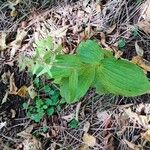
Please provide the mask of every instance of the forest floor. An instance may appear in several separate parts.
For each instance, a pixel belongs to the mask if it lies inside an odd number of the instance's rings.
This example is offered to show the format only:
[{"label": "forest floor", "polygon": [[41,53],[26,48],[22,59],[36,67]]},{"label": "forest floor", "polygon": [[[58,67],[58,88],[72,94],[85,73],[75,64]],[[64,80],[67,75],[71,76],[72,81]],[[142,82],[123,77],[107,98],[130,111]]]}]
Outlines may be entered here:
[{"label": "forest floor", "polygon": [[[150,150],[150,95],[146,94],[138,97],[129,98],[125,97],[110,95],[100,95],[96,94],[95,89],[90,89],[80,102],[71,105],[61,104],[55,108],[55,112],[50,117],[46,115],[39,121],[35,121],[31,118],[27,116],[27,110],[23,105],[26,103],[34,103],[31,95],[26,96],[26,87],[32,87],[34,78],[31,75],[27,68],[20,70],[18,63],[21,54],[31,58],[35,50],[34,45],[36,40],[46,38],[51,35],[57,44],[61,44],[63,48],[63,53],[68,54],[75,54],[77,45],[84,39],[97,39],[102,47],[113,52],[115,57],[126,59],[135,63],[145,70],[147,77],[150,77],[150,19],[149,15],[150,11],[150,1],[136,0],[75,0],[71,2],[55,0],[50,1],[46,0],[38,0],[34,1],[26,0],[17,0],[4,2],[0,0],[0,150],[91,150]],[[44,88],[51,86],[50,80],[40,77],[39,81]],[[44,94],[38,89],[34,89],[37,94]],[[57,89],[51,87],[52,91],[57,93]]]}]

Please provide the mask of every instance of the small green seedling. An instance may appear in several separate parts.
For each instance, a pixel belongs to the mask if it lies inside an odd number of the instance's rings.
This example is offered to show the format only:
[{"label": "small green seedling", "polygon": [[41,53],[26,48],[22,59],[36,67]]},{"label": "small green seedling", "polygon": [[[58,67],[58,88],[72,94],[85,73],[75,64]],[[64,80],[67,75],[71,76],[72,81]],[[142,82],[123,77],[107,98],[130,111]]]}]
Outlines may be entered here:
[{"label": "small green seedling", "polygon": [[123,49],[125,47],[126,43],[124,38],[122,38],[118,41],[118,45],[120,49]]},{"label": "small green seedling", "polygon": [[79,127],[79,123],[76,119],[72,119],[68,124],[68,127],[72,129],[77,129]]},{"label": "small green seedling", "polygon": [[[26,103],[23,103],[23,108],[27,110],[27,116],[36,122],[39,122],[44,116],[45,115],[52,116],[58,108],[59,105],[59,110],[61,109],[60,102],[59,98],[60,96],[59,90],[55,88],[55,87],[51,85],[47,85],[43,86],[43,84],[39,82],[36,78],[34,84],[40,89],[39,91],[39,95],[33,100],[33,104],[30,104],[30,105]],[[44,93],[45,97],[46,98],[40,98],[40,92]],[[41,87],[42,86],[44,87]]]}]

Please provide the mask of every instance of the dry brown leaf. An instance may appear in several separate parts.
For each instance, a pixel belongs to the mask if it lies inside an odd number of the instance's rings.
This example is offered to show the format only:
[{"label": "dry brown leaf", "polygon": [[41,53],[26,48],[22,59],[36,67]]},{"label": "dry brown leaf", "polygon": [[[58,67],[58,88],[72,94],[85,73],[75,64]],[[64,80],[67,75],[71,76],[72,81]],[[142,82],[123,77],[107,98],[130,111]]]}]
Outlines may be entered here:
[{"label": "dry brown leaf", "polygon": [[6,41],[6,36],[7,36],[5,32],[1,31],[3,32],[0,32],[0,51],[2,51],[6,49],[7,48]]},{"label": "dry brown leaf", "polygon": [[126,113],[123,115],[127,115],[130,119],[132,122],[137,123],[142,126],[146,129],[149,129],[150,127],[149,120],[150,122],[150,115],[145,116],[143,115],[139,115],[136,113],[130,110],[132,109],[130,108],[126,109],[124,109],[124,113]]},{"label": "dry brown leaf", "polygon": [[97,3],[96,8],[97,13],[99,13],[103,10],[102,9],[100,4],[98,4]]},{"label": "dry brown leaf", "polygon": [[116,24],[113,24],[112,26],[108,28],[106,32],[107,34],[111,34],[115,29],[116,28]]},{"label": "dry brown leaf", "polygon": [[136,56],[132,58],[132,62],[135,64],[136,64],[142,68],[146,71],[150,71],[150,62],[144,59],[140,56]]},{"label": "dry brown leaf", "polygon": [[25,86],[23,86],[18,90],[16,94],[21,97],[26,97],[27,95],[28,90],[27,86],[23,85]]},{"label": "dry brown leaf", "polygon": [[58,29],[58,30],[53,31],[49,34],[53,37],[57,37],[58,38],[66,36],[66,33],[68,29],[69,25],[65,25],[67,26],[63,26],[63,27]]},{"label": "dry brown leaf", "polygon": [[1,104],[5,103],[7,101],[8,95],[9,93],[7,89],[5,95],[3,98]]},{"label": "dry brown leaf", "polygon": [[82,144],[79,148],[79,150],[90,150],[89,146],[85,144]]},{"label": "dry brown leaf", "polygon": [[143,49],[138,45],[137,40],[135,43],[135,47],[137,55],[142,57],[144,53]]},{"label": "dry brown leaf", "polygon": [[27,90],[30,97],[33,99],[37,96],[37,92],[35,90],[33,85],[32,85],[30,86],[29,86]]},{"label": "dry brown leaf", "polygon": [[9,94],[17,94],[17,89],[18,89],[15,84],[14,73],[12,73],[10,77],[10,88],[9,86],[10,90],[9,88]]},{"label": "dry brown leaf", "polygon": [[148,33],[150,33],[150,14],[149,16],[150,12],[150,0],[148,0],[144,2],[141,8],[141,12],[142,12],[139,20],[140,20],[137,24],[139,28]]},{"label": "dry brown leaf", "polygon": [[16,50],[20,48],[23,40],[27,34],[27,31],[26,31],[22,29],[18,29],[17,32],[16,39],[10,43],[10,45],[12,48],[10,54],[10,58],[11,58],[15,55],[16,51]]},{"label": "dry brown leaf", "polygon": [[13,109],[10,110],[11,114],[11,118],[15,118],[16,114],[16,111]]},{"label": "dry brown leaf", "polygon": [[123,140],[128,146],[131,150],[140,150],[139,146],[133,143],[128,141],[129,140],[124,139]]},{"label": "dry brown leaf", "polygon": [[149,141],[150,143],[150,129],[148,129],[145,133],[141,133],[141,137],[147,141]]},{"label": "dry brown leaf", "polygon": [[87,120],[84,124],[83,130],[85,134],[86,133],[89,131],[90,126],[90,122],[88,121]]},{"label": "dry brown leaf", "polygon": [[82,138],[84,143],[91,147],[94,147],[96,144],[96,138],[88,133],[84,133],[83,137]]},{"label": "dry brown leaf", "polygon": [[10,14],[11,17],[15,17],[19,14],[18,13],[15,9],[11,11]]}]

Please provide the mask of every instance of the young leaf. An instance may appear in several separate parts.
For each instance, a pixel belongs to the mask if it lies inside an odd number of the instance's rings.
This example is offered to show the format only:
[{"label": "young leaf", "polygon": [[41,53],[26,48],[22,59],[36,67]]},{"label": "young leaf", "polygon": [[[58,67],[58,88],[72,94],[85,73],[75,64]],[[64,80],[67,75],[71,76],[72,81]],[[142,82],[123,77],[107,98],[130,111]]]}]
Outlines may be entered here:
[{"label": "young leaf", "polygon": [[60,90],[61,96],[65,98],[67,103],[73,103],[77,101],[83,96],[84,96],[91,85],[94,79],[95,73],[95,67],[91,65],[88,65],[88,67],[85,67],[81,75],[78,76],[78,87],[71,87],[75,89],[72,89],[74,92],[76,88],[76,90],[75,94],[77,94],[73,97],[71,94],[71,92],[69,86],[69,79],[67,78],[63,78],[61,83],[60,86]]},{"label": "young leaf", "polygon": [[99,86],[103,85],[102,86],[103,91],[118,95],[127,96],[136,96],[144,94],[150,92],[150,83],[148,79],[141,68],[125,60],[120,60],[109,58],[107,58],[102,60],[100,65],[97,70],[96,78],[97,80],[100,84]]},{"label": "young leaf", "polygon": [[73,69],[78,69],[78,70],[82,69],[83,64],[82,63],[79,57],[78,57],[74,55],[59,55],[56,57],[56,61],[51,69],[51,72],[52,76],[55,80],[58,79],[65,77],[69,77],[71,74]]},{"label": "young leaf", "polygon": [[102,49],[95,41],[91,40],[86,40],[88,41],[84,41],[80,43],[77,49],[77,53],[81,58],[83,62],[91,64],[100,62],[100,60],[104,58],[104,54],[102,50],[100,49]]}]

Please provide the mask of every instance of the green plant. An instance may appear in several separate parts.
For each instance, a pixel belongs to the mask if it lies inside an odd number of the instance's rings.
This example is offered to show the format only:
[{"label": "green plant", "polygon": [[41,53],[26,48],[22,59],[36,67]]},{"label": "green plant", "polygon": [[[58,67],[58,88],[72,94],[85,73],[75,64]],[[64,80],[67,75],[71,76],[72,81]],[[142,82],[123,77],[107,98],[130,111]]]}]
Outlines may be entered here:
[{"label": "green plant", "polygon": [[52,116],[59,105],[60,107],[60,103],[59,96],[60,98],[59,90],[51,84],[45,85],[36,78],[34,81],[34,85],[38,90],[39,92],[37,98],[36,96],[32,104],[24,103],[23,104],[23,108],[27,110],[27,116],[36,122],[38,122],[42,119],[44,115]]},{"label": "green plant", "polygon": [[124,38],[122,38],[118,41],[118,45],[120,49],[124,48],[126,44],[126,43]]},{"label": "green plant", "polygon": [[79,123],[76,119],[72,119],[68,124],[68,127],[72,129],[77,129],[79,127]]},{"label": "green plant", "polygon": [[[87,40],[81,42],[78,46],[76,51],[76,55],[65,55],[58,53],[56,54],[54,59],[48,63],[52,66],[50,68],[46,68],[43,66],[42,70],[45,70],[44,74],[48,75],[48,77],[54,79],[54,83],[59,85],[60,91],[61,96],[65,99],[67,103],[73,103],[77,101],[84,96],[90,87],[95,87],[98,94],[106,94],[111,93],[117,95],[128,96],[126,97],[142,95],[150,92],[150,83],[148,79],[141,68],[134,64],[126,60],[119,60],[114,57],[112,53],[104,49],[93,40]],[[122,46],[123,48],[124,44],[123,42]],[[49,56],[49,60],[51,60],[50,58]]]}]

